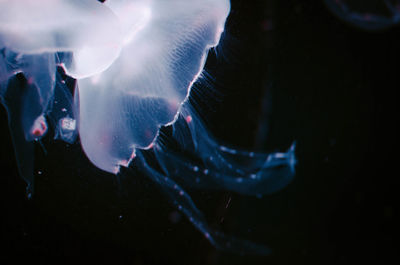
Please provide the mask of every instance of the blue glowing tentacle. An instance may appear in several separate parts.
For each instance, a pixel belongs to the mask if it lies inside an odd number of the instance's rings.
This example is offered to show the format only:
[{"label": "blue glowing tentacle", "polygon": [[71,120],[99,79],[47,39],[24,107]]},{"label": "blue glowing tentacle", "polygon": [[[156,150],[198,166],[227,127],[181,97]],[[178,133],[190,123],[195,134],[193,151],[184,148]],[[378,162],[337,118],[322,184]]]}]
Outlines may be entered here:
[{"label": "blue glowing tentacle", "polygon": [[[229,174],[219,166],[218,170],[211,167],[207,167],[188,162],[188,158],[171,150],[164,149],[160,146],[156,146],[155,153],[162,168],[166,175],[176,178],[179,182],[188,187],[198,189],[224,190],[233,191],[241,194],[259,196],[272,193],[282,189],[291,182],[295,174],[294,167],[296,162],[295,157],[295,145],[294,143],[286,153],[255,154],[258,156],[264,156],[264,161],[256,171],[248,173],[247,177],[242,175],[241,171],[248,171],[248,168],[240,168],[237,164],[229,163],[240,173],[234,173],[234,170],[229,170]],[[174,173],[179,172],[179,174]]]},{"label": "blue glowing tentacle", "polygon": [[266,255],[270,254],[270,249],[267,247],[250,241],[229,236],[217,231],[212,230],[208,225],[203,215],[196,206],[191,198],[171,177],[165,176],[149,166],[142,154],[138,152],[135,165],[154,181],[164,192],[166,194],[177,209],[181,211],[189,220],[206,238],[213,246],[220,250],[241,254]]},{"label": "blue glowing tentacle", "polygon": [[326,5],[336,16],[342,20],[360,28],[366,30],[378,30],[386,28],[394,25],[400,23],[400,10],[396,7],[400,6],[400,2],[396,1],[397,5],[393,5],[389,0],[383,0],[383,4],[391,14],[390,16],[386,16],[378,14],[370,13],[363,13],[351,10],[347,4],[345,0],[335,0],[337,1],[329,0],[324,0]]}]

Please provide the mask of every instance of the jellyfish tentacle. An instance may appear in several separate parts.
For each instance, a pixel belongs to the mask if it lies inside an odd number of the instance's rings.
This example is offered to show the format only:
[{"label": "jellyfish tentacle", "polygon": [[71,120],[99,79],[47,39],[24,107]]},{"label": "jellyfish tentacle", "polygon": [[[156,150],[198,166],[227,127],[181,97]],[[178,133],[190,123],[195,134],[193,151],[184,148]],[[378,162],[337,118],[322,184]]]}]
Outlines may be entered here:
[{"label": "jellyfish tentacle", "polygon": [[196,206],[189,194],[184,191],[173,179],[171,175],[171,177],[163,175],[159,172],[151,167],[139,151],[135,161],[135,165],[153,180],[158,186],[168,197],[175,207],[183,213],[188,219],[205,237],[213,246],[220,250],[240,254],[266,255],[270,254],[270,249],[266,246],[249,241],[250,240],[241,239],[226,235],[221,232],[211,229],[208,225],[201,211]]}]

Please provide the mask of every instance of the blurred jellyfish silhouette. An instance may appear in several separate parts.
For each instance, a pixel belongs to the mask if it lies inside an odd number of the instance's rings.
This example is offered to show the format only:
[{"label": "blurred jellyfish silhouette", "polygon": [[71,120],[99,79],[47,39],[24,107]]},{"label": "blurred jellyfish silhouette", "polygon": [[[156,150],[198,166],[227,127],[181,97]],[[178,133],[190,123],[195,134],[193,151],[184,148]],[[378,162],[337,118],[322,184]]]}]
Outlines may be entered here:
[{"label": "blurred jellyfish silhouette", "polygon": [[[230,0],[111,0],[103,2],[92,0],[0,0],[0,98],[8,113],[9,124],[20,174],[26,180],[28,195],[33,191],[33,145],[54,127],[54,138],[73,144],[79,134],[82,149],[91,162],[100,169],[116,175],[122,167],[134,166],[158,184],[176,207],[181,210],[215,247],[225,250],[262,254],[268,254],[268,248],[248,241],[226,236],[210,228],[189,195],[183,188],[226,190],[248,195],[264,195],[280,190],[293,179],[295,164],[294,145],[285,152],[260,153],[243,151],[220,145],[206,128],[197,110],[188,99],[192,86],[201,77],[209,49],[218,45],[230,8]],[[74,95],[67,88],[67,81],[76,85]]]},{"label": "blurred jellyfish silhouette", "polygon": [[324,0],[325,4],[331,11],[335,15],[342,20],[354,26],[365,30],[369,30],[373,31],[388,28],[397,24],[400,22],[400,0]]}]

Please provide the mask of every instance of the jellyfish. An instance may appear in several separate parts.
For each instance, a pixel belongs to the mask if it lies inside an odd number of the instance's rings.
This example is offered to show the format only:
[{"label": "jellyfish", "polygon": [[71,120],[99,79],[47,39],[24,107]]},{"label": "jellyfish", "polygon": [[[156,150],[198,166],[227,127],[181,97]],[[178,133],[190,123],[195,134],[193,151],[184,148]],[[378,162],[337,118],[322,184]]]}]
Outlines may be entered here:
[{"label": "jellyfish", "polygon": [[342,20],[358,28],[365,30],[372,30],[372,31],[384,29],[395,25],[400,22],[400,0],[375,0],[369,1],[347,0],[323,0],[332,13]]},{"label": "jellyfish", "polygon": [[[219,44],[230,9],[230,0],[110,0],[106,1],[86,0],[64,0],[22,1],[0,0],[0,98],[8,113],[8,119],[20,175],[26,180],[28,197],[33,193],[33,145],[52,130],[54,138],[71,144],[79,138],[84,153],[95,166],[109,173],[118,174],[121,167],[134,167],[159,185],[174,206],[184,214],[189,220],[216,248],[229,251],[259,254],[268,254],[269,248],[246,240],[232,237],[211,229],[187,191],[191,189],[225,190],[247,195],[260,196],[281,190],[293,179],[295,163],[295,143],[287,151],[262,153],[240,150],[219,144],[206,127],[197,107],[189,100],[192,88],[201,79],[208,52]],[[67,89],[72,84],[74,91]]]}]

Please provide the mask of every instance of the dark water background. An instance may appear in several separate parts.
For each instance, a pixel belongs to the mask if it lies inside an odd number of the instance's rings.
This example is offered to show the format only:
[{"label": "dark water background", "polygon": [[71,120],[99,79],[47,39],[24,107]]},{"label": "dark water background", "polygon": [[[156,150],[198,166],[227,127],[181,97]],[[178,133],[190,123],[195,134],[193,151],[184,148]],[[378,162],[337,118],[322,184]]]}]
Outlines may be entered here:
[{"label": "dark water background", "polygon": [[26,200],[24,183],[18,176],[4,108],[1,108],[0,162],[1,166],[0,191],[0,241],[6,244],[0,250],[0,264],[17,264],[24,262],[43,264],[321,264],[361,264],[368,261],[380,264],[395,264],[394,231],[398,207],[394,202],[397,173],[397,102],[400,32],[398,27],[376,32],[362,31],[337,19],[321,1],[297,0],[278,1],[274,0],[254,1],[232,0],[232,10],[228,23],[228,32],[221,45],[218,60],[210,56],[207,67],[217,80],[215,85],[220,97],[218,101],[202,98],[210,108],[204,108],[207,123],[215,135],[226,143],[258,150],[285,149],[296,139],[298,164],[296,177],[290,185],[280,192],[260,199],[224,192],[193,191],[189,192],[212,226],[225,232],[271,246],[273,253],[266,257],[243,256],[216,251],[194,227],[170,205],[158,188],[145,176],[124,171],[119,179],[97,169],[87,161],[78,144],[68,146],[60,142],[55,143],[48,139],[43,140],[46,152],[38,144],[36,152],[36,182],[34,198]]}]

